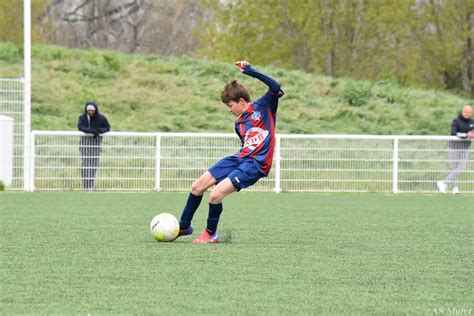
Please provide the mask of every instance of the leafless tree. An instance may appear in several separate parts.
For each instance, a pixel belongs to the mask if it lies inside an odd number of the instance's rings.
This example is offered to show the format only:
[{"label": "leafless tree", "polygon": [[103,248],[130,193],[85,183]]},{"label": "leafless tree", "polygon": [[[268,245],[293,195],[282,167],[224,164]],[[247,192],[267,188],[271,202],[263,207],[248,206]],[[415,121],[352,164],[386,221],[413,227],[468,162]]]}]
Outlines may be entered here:
[{"label": "leafless tree", "polygon": [[114,49],[129,52],[159,53],[169,55],[192,54],[197,44],[192,34],[192,28],[197,24],[197,20],[200,14],[199,0],[54,0],[48,7],[44,15],[40,17],[40,24],[48,26],[47,39],[51,43],[80,48],[86,48],[93,47],[103,49]]}]

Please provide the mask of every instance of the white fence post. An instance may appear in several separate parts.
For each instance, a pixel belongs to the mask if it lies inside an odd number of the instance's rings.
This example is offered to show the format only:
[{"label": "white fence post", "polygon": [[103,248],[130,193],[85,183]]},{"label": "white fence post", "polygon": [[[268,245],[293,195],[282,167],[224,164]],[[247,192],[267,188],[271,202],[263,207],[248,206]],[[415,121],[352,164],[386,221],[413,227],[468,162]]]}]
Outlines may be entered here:
[{"label": "white fence post", "polygon": [[399,148],[399,140],[398,138],[394,138],[393,143],[393,166],[392,185],[392,193],[397,194],[398,192],[398,170],[399,154],[398,155]]},{"label": "white fence post", "polygon": [[29,155],[30,151],[31,112],[31,0],[24,0],[24,111],[23,134],[24,143],[23,144],[23,157],[24,161],[23,168],[23,180],[24,190],[28,192],[31,175],[30,172],[30,159]]},{"label": "white fence post", "polygon": [[30,145],[30,152],[28,153],[30,157],[30,173],[28,187],[28,191],[31,192],[35,191],[35,184],[34,186],[35,180],[35,136],[36,136],[35,132],[31,132]]},{"label": "white fence post", "polygon": [[156,135],[156,148],[155,157],[156,161],[155,166],[155,190],[160,192],[161,188],[160,180],[161,158],[161,134]]},{"label": "white fence post", "polygon": [[277,135],[276,134],[275,157],[274,155],[275,165],[275,186],[274,190],[277,194],[281,192],[281,136]]}]

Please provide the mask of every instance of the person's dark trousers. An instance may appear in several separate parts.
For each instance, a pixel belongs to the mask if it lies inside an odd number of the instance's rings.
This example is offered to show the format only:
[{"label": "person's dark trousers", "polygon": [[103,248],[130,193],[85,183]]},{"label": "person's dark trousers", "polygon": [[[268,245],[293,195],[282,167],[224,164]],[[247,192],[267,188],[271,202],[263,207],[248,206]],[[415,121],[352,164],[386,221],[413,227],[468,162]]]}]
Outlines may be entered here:
[{"label": "person's dark trousers", "polygon": [[98,166],[99,168],[99,159],[101,151],[101,137],[83,136],[80,143],[81,163],[81,168],[82,188],[86,190],[91,190],[95,188],[95,182]]}]

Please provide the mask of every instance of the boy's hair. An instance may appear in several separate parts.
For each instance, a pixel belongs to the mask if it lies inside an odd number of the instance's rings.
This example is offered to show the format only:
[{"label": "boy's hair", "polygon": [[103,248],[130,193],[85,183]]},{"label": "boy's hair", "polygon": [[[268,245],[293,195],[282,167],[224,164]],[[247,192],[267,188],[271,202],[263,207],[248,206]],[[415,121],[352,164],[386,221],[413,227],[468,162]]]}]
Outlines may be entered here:
[{"label": "boy's hair", "polygon": [[246,102],[250,102],[250,96],[248,91],[246,87],[243,85],[237,82],[237,80],[233,80],[225,86],[223,91],[221,93],[221,99],[223,103],[227,104],[231,101],[238,102],[240,98],[243,98]]}]

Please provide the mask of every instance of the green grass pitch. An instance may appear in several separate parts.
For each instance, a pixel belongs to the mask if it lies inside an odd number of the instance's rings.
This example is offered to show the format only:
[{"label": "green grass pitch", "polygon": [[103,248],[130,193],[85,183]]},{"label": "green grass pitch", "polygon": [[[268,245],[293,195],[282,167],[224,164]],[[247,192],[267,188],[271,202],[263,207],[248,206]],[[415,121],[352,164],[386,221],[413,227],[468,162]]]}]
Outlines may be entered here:
[{"label": "green grass pitch", "polygon": [[[0,193],[1,229],[1,243],[0,314],[74,314],[78,315],[127,314],[236,314],[390,314],[433,315],[440,311],[469,310],[474,314],[473,284],[474,196],[430,195],[327,194],[283,194],[242,192],[226,198],[219,228],[223,243],[216,245],[195,245],[191,243],[193,237],[185,237],[171,243],[157,243],[149,232],[149,221],[159,212],[171,212],[178,217],[187,197],[184,193]],[[207,214],[207,195],[193,221],[198,234],[204,228]]]}]

